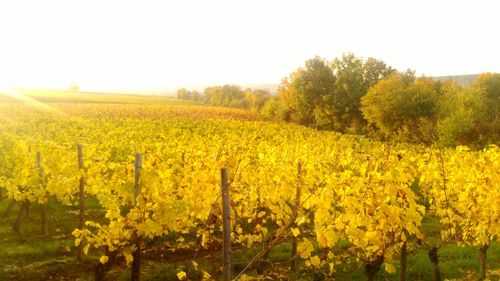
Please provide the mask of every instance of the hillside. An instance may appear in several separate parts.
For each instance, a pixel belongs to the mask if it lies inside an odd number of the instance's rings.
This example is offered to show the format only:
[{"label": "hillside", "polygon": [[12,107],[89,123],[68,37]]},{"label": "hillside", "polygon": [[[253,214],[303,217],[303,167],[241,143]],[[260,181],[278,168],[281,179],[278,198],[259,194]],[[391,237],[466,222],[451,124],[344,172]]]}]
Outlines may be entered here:
[{"label": "hillside", "polygon": [[452,80],[465,85],[473,83],[477,78],[480,75],[478,74],[470,74],[466,75],[462,75],[442,76],[436,76],[430,77],[434,80],[436,80],[443,81]]}]

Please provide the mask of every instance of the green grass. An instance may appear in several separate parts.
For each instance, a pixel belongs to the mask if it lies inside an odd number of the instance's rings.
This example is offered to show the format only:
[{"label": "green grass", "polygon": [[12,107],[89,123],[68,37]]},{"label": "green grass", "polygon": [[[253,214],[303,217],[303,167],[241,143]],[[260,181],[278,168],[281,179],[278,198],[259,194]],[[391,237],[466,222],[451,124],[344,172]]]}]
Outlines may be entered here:
[{"label": "green grass", "polygon": [[[88,265],[80,264],[76,261],[74,247],[74,240],[71,233],[76,226],[77,220],[76,215],[71,213],[76,208],[69,206],[62,206],[50,201],[48,206],[49,222],[49,236],[44,238],[41,234],[39,211],[39,206],[35,204],[31,207],[30,214],[23,222],[20,236],[14,233],[12,226],[18,212],[18,206],[14,207],[9,216],[0,220],[0,273],[0,280],[43,280],[52,276],[69,277],[61,280],[72,280],[71,276],[86,276],[88,271]],[[3,215],[8,204],[8,200],[1,200],[0,205],[0,215]],[[89,208],[95,207],[94,200],[88,200]],[[83,280],[93,280],[91,279],[79,279]]]},{"label": "green grass", "polygon": [[[452,279],[463,278],[465,272],[470,271],[477,275],[479,265],[477,256],[478,252],[478,247],[460,247],[456,245],[445,245],[439,252],[439,265],[443,279]],[[426,249],[422,248],[411,254],[408,258],[408,280],[434,280],[434,276],[431,269],[431,265],[427,255]],[[350,263],[352,264],[341,266],[337,275],[338,280],[364,280],[364,268],[356,263]],[[498,269],[500,266],[500,245],[497,243],[493,243],[488,251],[488,268]],[[399,280],[400,269],[398,261],[396,264],[398,271],[394,274],[389,274],[382,268],[378,274],[376,280]]]}]

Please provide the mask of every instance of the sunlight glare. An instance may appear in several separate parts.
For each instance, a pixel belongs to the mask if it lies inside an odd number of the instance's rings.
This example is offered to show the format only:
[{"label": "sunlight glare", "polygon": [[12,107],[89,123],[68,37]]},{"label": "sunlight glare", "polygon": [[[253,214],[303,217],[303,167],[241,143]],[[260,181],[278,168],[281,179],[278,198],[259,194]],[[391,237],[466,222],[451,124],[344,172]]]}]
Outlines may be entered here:
[{"label": "sunlight glare", "polygon": [[61,111],[56,109],[53,107],[38,101],[14,89],[10,88],[0,88],[0,95],[4,95],[8,97],[16,100],[27,106],[31,107],[36,110],[54,113],[60,115],[66,115],[65,113]]}]

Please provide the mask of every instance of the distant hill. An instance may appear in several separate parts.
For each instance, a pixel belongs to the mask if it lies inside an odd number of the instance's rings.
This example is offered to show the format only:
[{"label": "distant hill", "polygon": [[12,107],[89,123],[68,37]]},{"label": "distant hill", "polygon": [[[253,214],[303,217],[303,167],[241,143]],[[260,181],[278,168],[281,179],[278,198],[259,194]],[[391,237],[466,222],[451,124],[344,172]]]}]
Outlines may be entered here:
[{"label": "distant hill", "polygon": [[268,83],[266,84],[244,84],[240,85],[242,89],[244,89],[251,88],[255,90],[259,89],[262,90],[266,90],[270,92],[272,94],[277,94],[278,88],[279,88],[279,84],[274,84]]},{"label": "distant hill", "polygon": [[480,74],[470,74],[466,75],[461,75],[441,76],[437,76],[431,77],[431,79],[441,81],[453,80],[453,81],[466,85],[471,84],[476,80],[479,75]]}]

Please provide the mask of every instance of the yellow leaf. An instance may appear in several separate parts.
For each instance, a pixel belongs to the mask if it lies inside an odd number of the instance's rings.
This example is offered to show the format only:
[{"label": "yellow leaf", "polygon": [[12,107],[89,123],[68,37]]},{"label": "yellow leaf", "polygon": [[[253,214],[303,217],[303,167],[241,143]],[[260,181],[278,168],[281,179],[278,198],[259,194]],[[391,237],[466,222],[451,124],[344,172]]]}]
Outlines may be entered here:
[{"label": "yellow leaf", "polygon": [[184,280],[186,277],[186,273],[183,271],[181,271],[177,273],[177,276],[179,280]]},{"label": "yellow leaf", "polygon": [[305,222],[306,221],[306,217],[305,216],[301,216],[301,217],[296,219],[297,226],[298,224],[299,226]]},{"label": "yellow leaf", "polygon": [[109,257],[105,255],[104,255],[102,256],[101,256],[99,260],[101,262],[99,263],[105,264],[109,261]]},{"label": "yellow leaf", "polygon": [[369,241],[373,241],[377,240],[378,236],[378,233],[375,231],[367,231],[365,234],[366,239]]},{"label": "yellow leaf", "polygon": [[192,261],[192,263],[195,269],[198,270],[198,263],[194,261]]},{"label": "yellow leaf", "polygon": [[388,273],[393,274],[396,272],[396,267],[395,269],[394,265],[387,263],[385,263],[385,269]]},{"label": "yellow leaf", "polygon": [[319,268],[321,263],[321,262],[320,258],[316,255],[312,257],[311,256],[310,261],[312,266],[316,268]]},{"label": "yellow leaf", "polygon": [[297,251],[300,257],[305,259],[311,256],[311,253],[313,249],[313,245],[312,244],[308,239],[304,238],[303,241],[297,244]]},{"label": "yellow leaf", "polygon": [[325,232],[318,232],[316,236],[318,244],[319,244],[319,246],[323,248],[328,246],[328,241],[324,233]]},{"label": "yellow leaf", "polygon": [[326,231],[325,234],[327,241],[327,243],[328,247],[333,248],[337,242],[339,238],[338,235],[332,230],[330,229]]},{"label": "yellow leaf", "polygon": [[297,228],[292,228],[292,233],[294,237],[296,237],[300,234],[300,230]]},{"label": "yellow leaf", "polygon": [[133,255],[129,253],[125,253],[123,254],[125,258],[125,260],[127,265],[130,265],[132,263],[133,259]]},{"label": "yellow leaf", "polygon": [[88,245],[85,245],[83,249],[83,252],[86,256],[88,253],[88,251],[90,247],[90,244],[86,244]]},{"label": "yellow leaf", "polygon": [[212,278],[210,274],[208,272],[204,271],[203,272],[203,280],[212,280]]}]

